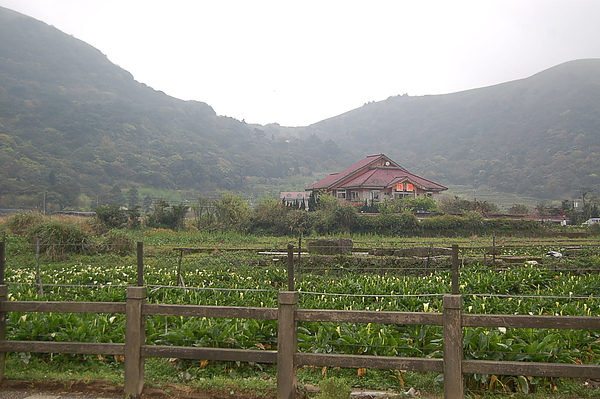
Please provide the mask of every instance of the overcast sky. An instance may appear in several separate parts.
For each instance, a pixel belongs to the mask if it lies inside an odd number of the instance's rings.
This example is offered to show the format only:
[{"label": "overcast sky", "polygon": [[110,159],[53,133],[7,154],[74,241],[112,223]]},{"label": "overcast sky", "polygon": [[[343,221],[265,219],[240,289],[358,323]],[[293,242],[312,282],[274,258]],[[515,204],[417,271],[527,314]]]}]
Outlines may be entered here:
[{"label": "overcast sky", "polygon": [[206,102],[219,114],[262,124],[275,122],[288,126],[305,126],[361,106],[366,102],[382,100],[398,94],[420,95],[449,93],[521,79],[566,61],[584,58],[600,58],[600,0],[362,0],[305,0],[301,1],[265,0],[0,0],[0,5],[39,19],[99,49],[113,62],[132,73],[135,79],[175,97]]}]

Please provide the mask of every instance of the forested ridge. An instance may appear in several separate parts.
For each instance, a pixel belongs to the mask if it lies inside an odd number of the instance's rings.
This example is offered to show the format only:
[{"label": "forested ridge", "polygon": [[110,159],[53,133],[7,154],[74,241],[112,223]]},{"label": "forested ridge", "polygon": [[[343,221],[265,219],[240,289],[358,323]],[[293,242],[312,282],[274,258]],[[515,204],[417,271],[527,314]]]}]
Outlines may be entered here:
[{"label": "forested ridge", "polygon": [[262,188],[286,185],[287,189],[304,190],[304,184],[349,166],[370,154],[385,153],[410,171],[444,185],[489,186],[495,190],[557,200],[576,197],[582,186],[597,191],[600,166],[600,60],[579,60],[554,67],[529,78],[485,88],[438,96],[393,96],[384,101],[367,103],[363,107],[306,127],[261,126],[218,115],[206,102],[178,100],[135,80],[130,73],[115,65],[100,51],[48,25],[4,8],[0,8],[0,133],[0,207],[38,207],[42,197],[59,208],[80,208],[103,203],[117,189],[139,188],[207,195],[223,190],[259,196]]},{"label": "forested ridge", "polygon": [[376,152],[385,147],[386,154],[402,164],[446,185],[459,184],[476,187],[484,185],[502,192],[517,193],[539,198],[554,199],[573,198],[582,187],[599,190],[600,150],[600,59],[587,59],[565,63],[524,79],[494,86],[445,95],[412,97],[405,95],[391,97],[384,101],[365,104],[363,107],[312,125],[310,132],[319,135],[325,135],[346,149],[359,148],[367,152]]},{"label": "forested ridge", "polygon": [[124,190],[131,186],[170,190],[183,190],[203,194],[223,190],[242,192],[248,188],[248,177],[281,178],[294,174],[311,175],[313,171],[329,168],[340,152],[334,143],[316,138],[299,138],[282,134],[285,130],[277,126],[254,126],[232,118],[217,116],[211,107],[203,102],[178,100],[134,80],[128,72],[113,64],[98,50],[43,23],[0,7],[0,104],[0,196],[6,206],[32,205],[45,191],[47,200],[61,207],[78,207],[82,194],[101,204],[115,186]]}]

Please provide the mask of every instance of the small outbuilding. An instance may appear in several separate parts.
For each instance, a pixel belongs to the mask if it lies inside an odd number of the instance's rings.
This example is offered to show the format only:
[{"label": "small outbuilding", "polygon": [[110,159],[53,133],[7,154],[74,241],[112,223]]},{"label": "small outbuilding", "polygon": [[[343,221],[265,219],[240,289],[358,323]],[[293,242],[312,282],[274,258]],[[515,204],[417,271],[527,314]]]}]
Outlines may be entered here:
[{"label": "small outbuilding", "polygon": [[280,201],[286,206],[290,207],[294,207],[300,209],[308,210],[309,199],[311,194],[311,191],[302,191],[298,192],[280,192]]}]

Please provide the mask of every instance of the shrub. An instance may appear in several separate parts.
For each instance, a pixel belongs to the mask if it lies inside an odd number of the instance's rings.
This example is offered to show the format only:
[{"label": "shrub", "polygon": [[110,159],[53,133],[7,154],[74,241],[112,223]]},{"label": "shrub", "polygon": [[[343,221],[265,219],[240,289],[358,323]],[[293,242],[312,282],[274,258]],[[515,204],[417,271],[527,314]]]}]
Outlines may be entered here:
[{"label": "shrub", "polygon": [[116,229],[127,227],[129,229],[136,229],[140,227],[140,210],[139,205],[128,210],[124,209],[117,205],[109,205],[107,206],[99,206],[95,209],[97,221],[104,225],[107,230]]},{"label": "shrub", "polygon": [[249,222],[251,214],[251,209],[247,202],[235,195],[230,193],[224,193],[220,199],[214,201],[214,207],[217,220],[222,230],[229,231],[244,232]]},{"label": "shrub", "polygon": [[260,200],[255,210],[253,211],[249,221],[249,231],[250,233],[282,235],[288,233],[286,223],[287,214],[289,210],[280,202],[273,198],[266,198]]},{"label": "shrub", "polygon": [[43,223],[46,219],[46,217],[40,213],[20,213],[7,217],[6,224],[10,232],[17,235],[25,236],[36,226]]},{"label": "shrub", "polygon": [[185,227],[185,219],[189,206],[185,204],[175,205],[171,205],[167,202],[163,200],[160,200],[153,205],[153,212],[147,215],[146,221],[146,225],[151,228],[162,228],[176,230],[181,229]]},{"label": "shrub", "polygon": [[465,227],[470,234],[479,234],[484,233],[484,216],[478,211],[471,210],[465,212],[463,216]]},{"label": "shrub", "polygon": [[394,234],[409,233],[415,233],[420,227],[418,218],[412,212],[408,211],[404,211],[401,215],[398,216],[397,222],[395,228]]},{"label": "shrub", "polygon": [[125,255],[129,254],[133,252],[136,246],[134,240],[129,237],[127,233],[121,230],[111,230],[104,236],[102,248],[103,252],[112,252],[119,255]]},{"label": "shrub", "polygon": [[321,393],[314,398],[316,399],[347,399],[351,397],[351,389],[349,385],[345,379],[341,378],[334,377],[330,377],[323,380],[318,384],[321,389]]},{"label": "shrub", "polygon": [[447,215],[432,217],[424,220],[420,222],[424,232],[431,234],[431,233],[438,234],[451,234],[458,235],[460,232],[465,230],[466,225],[465,220],[461,217],[453,215],[449,215],[445,214]]},{"label": "shrub", "polygon": [[334,225],[342,232],[350,232],[357,223],[358,216],[357,211],[354,207],[350,206],[345,206],[340,204],[339,206],[335,207],[332,211],[330,216]]},{"label": "shrub", "polygon": [[125,210],[121,209],[121,207],[117,205],[110,205],[104,206],[102,205],[95,208],[96,216],[99,220],[105,224],[108,229],[122,228],[126,224],[128,220],[128,216]]},{"label": "shrub", "polygon": [[30,233],[34,243],[39,239],[40,253],[44,253],[55,259],[62,259],[66,258],[67,253],[81,253],[88,249],[90,244],[90,238],[88,234],[80,225],[72,223],[56,221],[50,221],[38,225],[33,228]]},{"label": "shrub", "polygon": [[600,223],[596,223],[591,225],[587,228],[587,229],[590,234],[595,235],[600,235]]},{"label": "shrub", "polygon": [[196,228],[196,230],[207,231],[213,231],[216,227],[216,220],[215,215],[213,211],[213,201],[207,198],[199,197],[196,203],[191,204],[191,208],[194,216],[194,220],[192,226]]},{"label": "shrub", "polygon": [[324,210],[318,210],[311,213],[310,218],[312,221],[312,225],[316,233],[322,235],[332,234],[335,230],[335,225],[334,227],[333,221],[328,212]]},{"label": "shrub", "polygon": [[505,233],[521,233],[519,234],[528,233],[532,234],[535,233],[541,233],[545,230],[543,225],[538,221],[534,220],[522,219],[492,219],[488,220],[485,220],[484,224],[488,232],[491,231]]}]

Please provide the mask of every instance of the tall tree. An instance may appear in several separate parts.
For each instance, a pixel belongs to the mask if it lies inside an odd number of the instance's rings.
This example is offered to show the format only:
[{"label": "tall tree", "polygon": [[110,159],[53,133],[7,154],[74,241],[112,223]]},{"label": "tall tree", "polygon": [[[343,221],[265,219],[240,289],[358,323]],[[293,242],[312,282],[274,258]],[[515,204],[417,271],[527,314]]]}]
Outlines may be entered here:
[{"label": "tall tree", "polygon": [[238,196],[231,193],[224,193],[220,199],[214,201],[215,213],[219,222],[224,230],[231,230],[242,231],[249,220],[251,209],[247,202],[243,200]]},{"label": "tall tree", "polygon": [[106,197],[105,202],[108,205],[115,205],[120,206],[125,204],[125,200],[122,193],[121,189],[116,183],[109,192]]},{"label": "tall tree", "polygon": [[128,209],[133,209],[137,206],[139,205],[139,193],[137,187],[133,186],[127,191],[127,195]]}]

